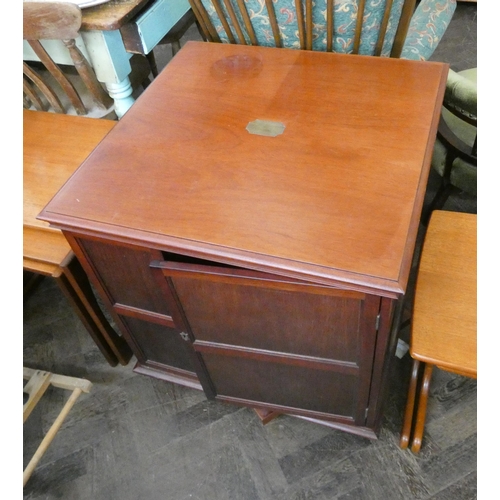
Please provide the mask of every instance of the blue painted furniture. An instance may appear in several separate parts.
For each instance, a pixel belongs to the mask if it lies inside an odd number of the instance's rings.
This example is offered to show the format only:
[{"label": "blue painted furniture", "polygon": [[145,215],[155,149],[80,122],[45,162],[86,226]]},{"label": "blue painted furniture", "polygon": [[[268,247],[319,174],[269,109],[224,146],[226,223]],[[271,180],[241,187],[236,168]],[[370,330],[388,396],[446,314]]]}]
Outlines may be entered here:
[{"label": "blue painted furniture", "polygon": [[[141,45],[142,53],[148,54],[155,46],[183,16],[189,9],[188,0],[145,0],[141,2],[135,2],[140,8],[139,12],[131,12],[124,9],[127,0],[114,0],[105,4],[83,10],[83,20],[80,36],[76,41],[77,46],[92,65],[97,78],[105,87],[115,104],[115,112],[119,118],[127,111],[134,102],[132,85],[129,76],[132,70],[130,60],[133,54],[126,50],[120,29],[129,22],[133,22],[137,28]],[[57,64],[65,64],[72,65],[73,63],[63,43],[58,40],[44,40],[43,45]],[[23,44],[23,60],[37,62],[38,58],[27,42]],[[113,22],[93,23],[89,21],[97,11],[105,13]],[[122,11],[127,13],[124,18],[119,18]],[[94,29],[90,26],[102,26]],[[136,17],[127,18],[131,15]]]}]

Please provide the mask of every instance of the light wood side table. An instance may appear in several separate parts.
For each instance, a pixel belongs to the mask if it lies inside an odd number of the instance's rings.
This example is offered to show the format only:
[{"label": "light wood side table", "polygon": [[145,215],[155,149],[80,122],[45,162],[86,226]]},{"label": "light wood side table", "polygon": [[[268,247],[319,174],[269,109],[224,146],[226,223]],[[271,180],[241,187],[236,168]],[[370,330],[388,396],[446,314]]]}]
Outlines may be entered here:
[{"label": "light wood side table", "polygon": [[80,319],[110,365],[127,364],[132,356],[131,350],[121,336],[117,334],[101,310],[86,274],[78,261],[61,231],[51,227],[45,222],[37,219],[37,215],[45,205],[74,172],[92,150],[113,127],[116,122],[108,120],[58,114],[48,112],[23,110],[23,269],[39,276],[48,276],[54,278],[74,308]]},{"label": "light wood side table", "polygon": [[461,375],[477,378],[477,215],[444,211],[434,211],[427,230],[418,271],[412,319],[410,346],[410,355],[414,359],[400,444],[402,448],[407,448],[411,444],[412,451],[417,453],[421,447],[426,415],[428,397],[432,373],[434,366]]}]

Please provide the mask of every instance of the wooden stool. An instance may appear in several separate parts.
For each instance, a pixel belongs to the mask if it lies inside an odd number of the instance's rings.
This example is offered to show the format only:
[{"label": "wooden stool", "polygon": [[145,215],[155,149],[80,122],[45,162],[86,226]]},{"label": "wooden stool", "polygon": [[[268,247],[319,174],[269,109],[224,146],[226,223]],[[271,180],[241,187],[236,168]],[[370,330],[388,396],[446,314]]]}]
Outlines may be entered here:
[{"label": "wooden stool", "polygon": [[111,366],[128,364],[132,353],[122,337],[118,335],[108,321],[100,308],[87,277],[61,231],[50,227],[47,223],[36,219],[38,214],[113,126],[116,122],[109,120],[89,118],[37,111],[24,110],[23,123],[23,268],[40,276],[51,276],[56,280],[97,345]]},{"label": "wooden stool", "polygon": [[450,372],[475,378],[477,377],[477,313],[476,309],[477,291],[477,267],[476,263],[477,251],[477,215],[444,211],[434,211],[427,230],[418,271],[414,303],[410,344],[410,354],[413,359],[413,364],[400,444],[403,449],[408,447],[412,437],[411,450],[417,454],[421,447],[432,371],[434,366]]}]

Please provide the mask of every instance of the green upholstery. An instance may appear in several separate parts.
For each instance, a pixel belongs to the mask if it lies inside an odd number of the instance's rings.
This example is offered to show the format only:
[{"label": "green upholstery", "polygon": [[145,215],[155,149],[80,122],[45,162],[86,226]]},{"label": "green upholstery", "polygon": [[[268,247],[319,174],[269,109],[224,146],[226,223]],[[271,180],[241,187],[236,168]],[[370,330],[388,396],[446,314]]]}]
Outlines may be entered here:
[{"label": "green upholstery", "polygon": [[[462,155],[449,145],[439,132],[435,146],[432,161],[432,168],[442,176],[441,192],[446,189],[457,188],[477,197],[477,173],[476,156],[474,149],[477,138],[477,68],[467,70],[457,73],[451,70],[449,72],[442,113],[442,117],[456,138],[462,142]],[[435,200],[432,209],[439,208],[437,204],[444,204],[445,199]],[[455,114],[463,115],[472,123],[468,123]],[[449,172],[446,171],[447,160],[450,164],[448,168]],[[454,114],[446,108],[453,108]]]}]

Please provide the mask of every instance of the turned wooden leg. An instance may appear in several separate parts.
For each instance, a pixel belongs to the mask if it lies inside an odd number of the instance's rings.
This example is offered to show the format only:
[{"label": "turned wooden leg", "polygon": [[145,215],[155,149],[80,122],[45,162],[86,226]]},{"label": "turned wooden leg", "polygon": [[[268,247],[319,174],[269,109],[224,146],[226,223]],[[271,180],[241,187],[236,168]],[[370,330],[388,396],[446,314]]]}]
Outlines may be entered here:
[{"label": "turned wooden leg", "polygon": [[432,374],[433,368],[433,364],[426,363],[420,389],[417,412],[417,417],[414,432],[411,450],[415,453],[419,452],[421,447],[424,428],[425,424],[428,396]]},{"label": "turned wooden leg", "polygon": [[413,361],[411,377],[409,387],[404,419],[403,427],[400,439],[400,448],[406,449],[409,445],[410,437],[412,430],[414,418],[415,402],[421,363],[415,359]]}]

